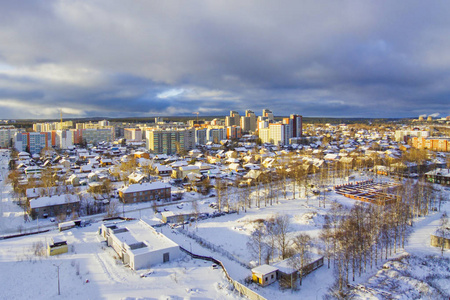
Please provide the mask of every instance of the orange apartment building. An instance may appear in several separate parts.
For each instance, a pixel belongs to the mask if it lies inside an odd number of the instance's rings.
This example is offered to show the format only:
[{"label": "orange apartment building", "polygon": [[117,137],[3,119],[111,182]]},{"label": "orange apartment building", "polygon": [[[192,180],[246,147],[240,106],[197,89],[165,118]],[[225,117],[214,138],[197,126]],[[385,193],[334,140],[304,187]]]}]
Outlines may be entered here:
[{"label": "orange apartment building", "polygon": [[421,149],[426,149],[434,151],[446,152],[450,152],[450,138],[431,138],[413,137],[412,140],[412,145],[414,148]]}]

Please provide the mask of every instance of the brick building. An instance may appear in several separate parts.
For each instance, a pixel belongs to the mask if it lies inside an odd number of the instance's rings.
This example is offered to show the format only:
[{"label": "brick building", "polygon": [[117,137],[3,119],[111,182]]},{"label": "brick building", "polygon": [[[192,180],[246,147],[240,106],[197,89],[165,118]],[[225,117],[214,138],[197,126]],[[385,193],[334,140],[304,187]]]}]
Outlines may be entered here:
[{"label": "brick building", "polygon": [[122,202],[127,203],[147,202],[148,201],[158,200],[169,201],[171,198],[171,186],[166,184],[162,182],[150,182],[152,183],[133,184],[119,190],[119,196]]}]

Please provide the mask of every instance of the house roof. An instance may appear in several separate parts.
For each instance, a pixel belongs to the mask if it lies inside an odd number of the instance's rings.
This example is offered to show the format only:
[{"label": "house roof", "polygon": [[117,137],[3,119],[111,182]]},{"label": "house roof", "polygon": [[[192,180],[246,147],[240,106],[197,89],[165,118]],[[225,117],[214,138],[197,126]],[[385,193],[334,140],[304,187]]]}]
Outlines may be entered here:
[{"label": "house roof", "polygon": [[171,186],[161,182],[150,182],[152,183],[133,184],[119,190],[124,194],[151,190],[161,189],[165,188],[169,188]]},{"label": "house roof", "polygon": [[59,195],[47,197],[42,197],[30,200],[30,208],[34,209],[35,208],[45,207],[50,206],[66,204],[71,203],[76,203],[80,201],[75,195],[67,194],[62,194],[64,195]]},{"label": "house roof", "polygon": [[254,268],[251,270],[253,274],[254,273],[264,275],[274,272],[275,272],[279,269],[275,267],[265,264]]},{"label": "house roof", "polygon": [[[273,267],[277,268],[280,271],[286,274],[291,274],[295,272],[296,272],[296,270],[291,264],[291,259],[293,258],[289,258],[273,264]],[[306,265],[308,265],[324,257],[313,252],[308,252],[309,260]],[[294,256],[294,257],[299,255],[298,254]]]}]

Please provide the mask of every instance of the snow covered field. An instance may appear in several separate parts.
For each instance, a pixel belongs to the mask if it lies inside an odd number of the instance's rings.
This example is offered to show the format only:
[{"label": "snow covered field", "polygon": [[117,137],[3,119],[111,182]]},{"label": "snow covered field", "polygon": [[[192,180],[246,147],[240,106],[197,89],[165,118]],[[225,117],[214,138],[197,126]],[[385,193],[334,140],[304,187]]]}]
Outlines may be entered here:
[{"label": "snow covered field", "polygon": [[[222,270],[212,268],[211,263],[192,259],[184,254],[181,260],[159,265],[151,269],[152,273],[142,279],[140,275],[150,270],[140,270],[135,272],[124,266],[120,260],[116,259],[116,253],[98,237],[96,224],[83,228],[77,228],[61,233],[54,231],[43,234],[0,241],[0,262],[1,266],[0,279],[4,288],[0,289],[0,299],[51,299],[55,298],[72,299],[209,299],[239,299],[238,295],[230,291]],[[35,256],[33,252],[33,244],[41,242],[45,245],[53,236],[61,236],[67,239],[69,247],[69,253],[51,257],[43,256]],[[60,265],[60,280],[61,298],[57,295],[57,265]]]}]

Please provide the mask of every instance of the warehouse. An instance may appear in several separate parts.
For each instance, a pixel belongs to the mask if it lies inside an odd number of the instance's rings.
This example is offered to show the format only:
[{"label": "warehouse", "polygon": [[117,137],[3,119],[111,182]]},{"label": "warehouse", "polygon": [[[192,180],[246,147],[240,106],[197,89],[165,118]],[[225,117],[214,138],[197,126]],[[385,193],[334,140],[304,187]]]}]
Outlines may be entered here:
[{"label": "warehouse", "polygon": [[167,262],[178,258],[181,253],[180,247],[174,242],[162,234],[158,232],[144,221],[137,221],[115,224],[104,224],[101,226],[100,233],[107,241],[107,245],[112,247],[116,252],[124,264],[128,265],[134,270],[145,268],[158,264]]}]

